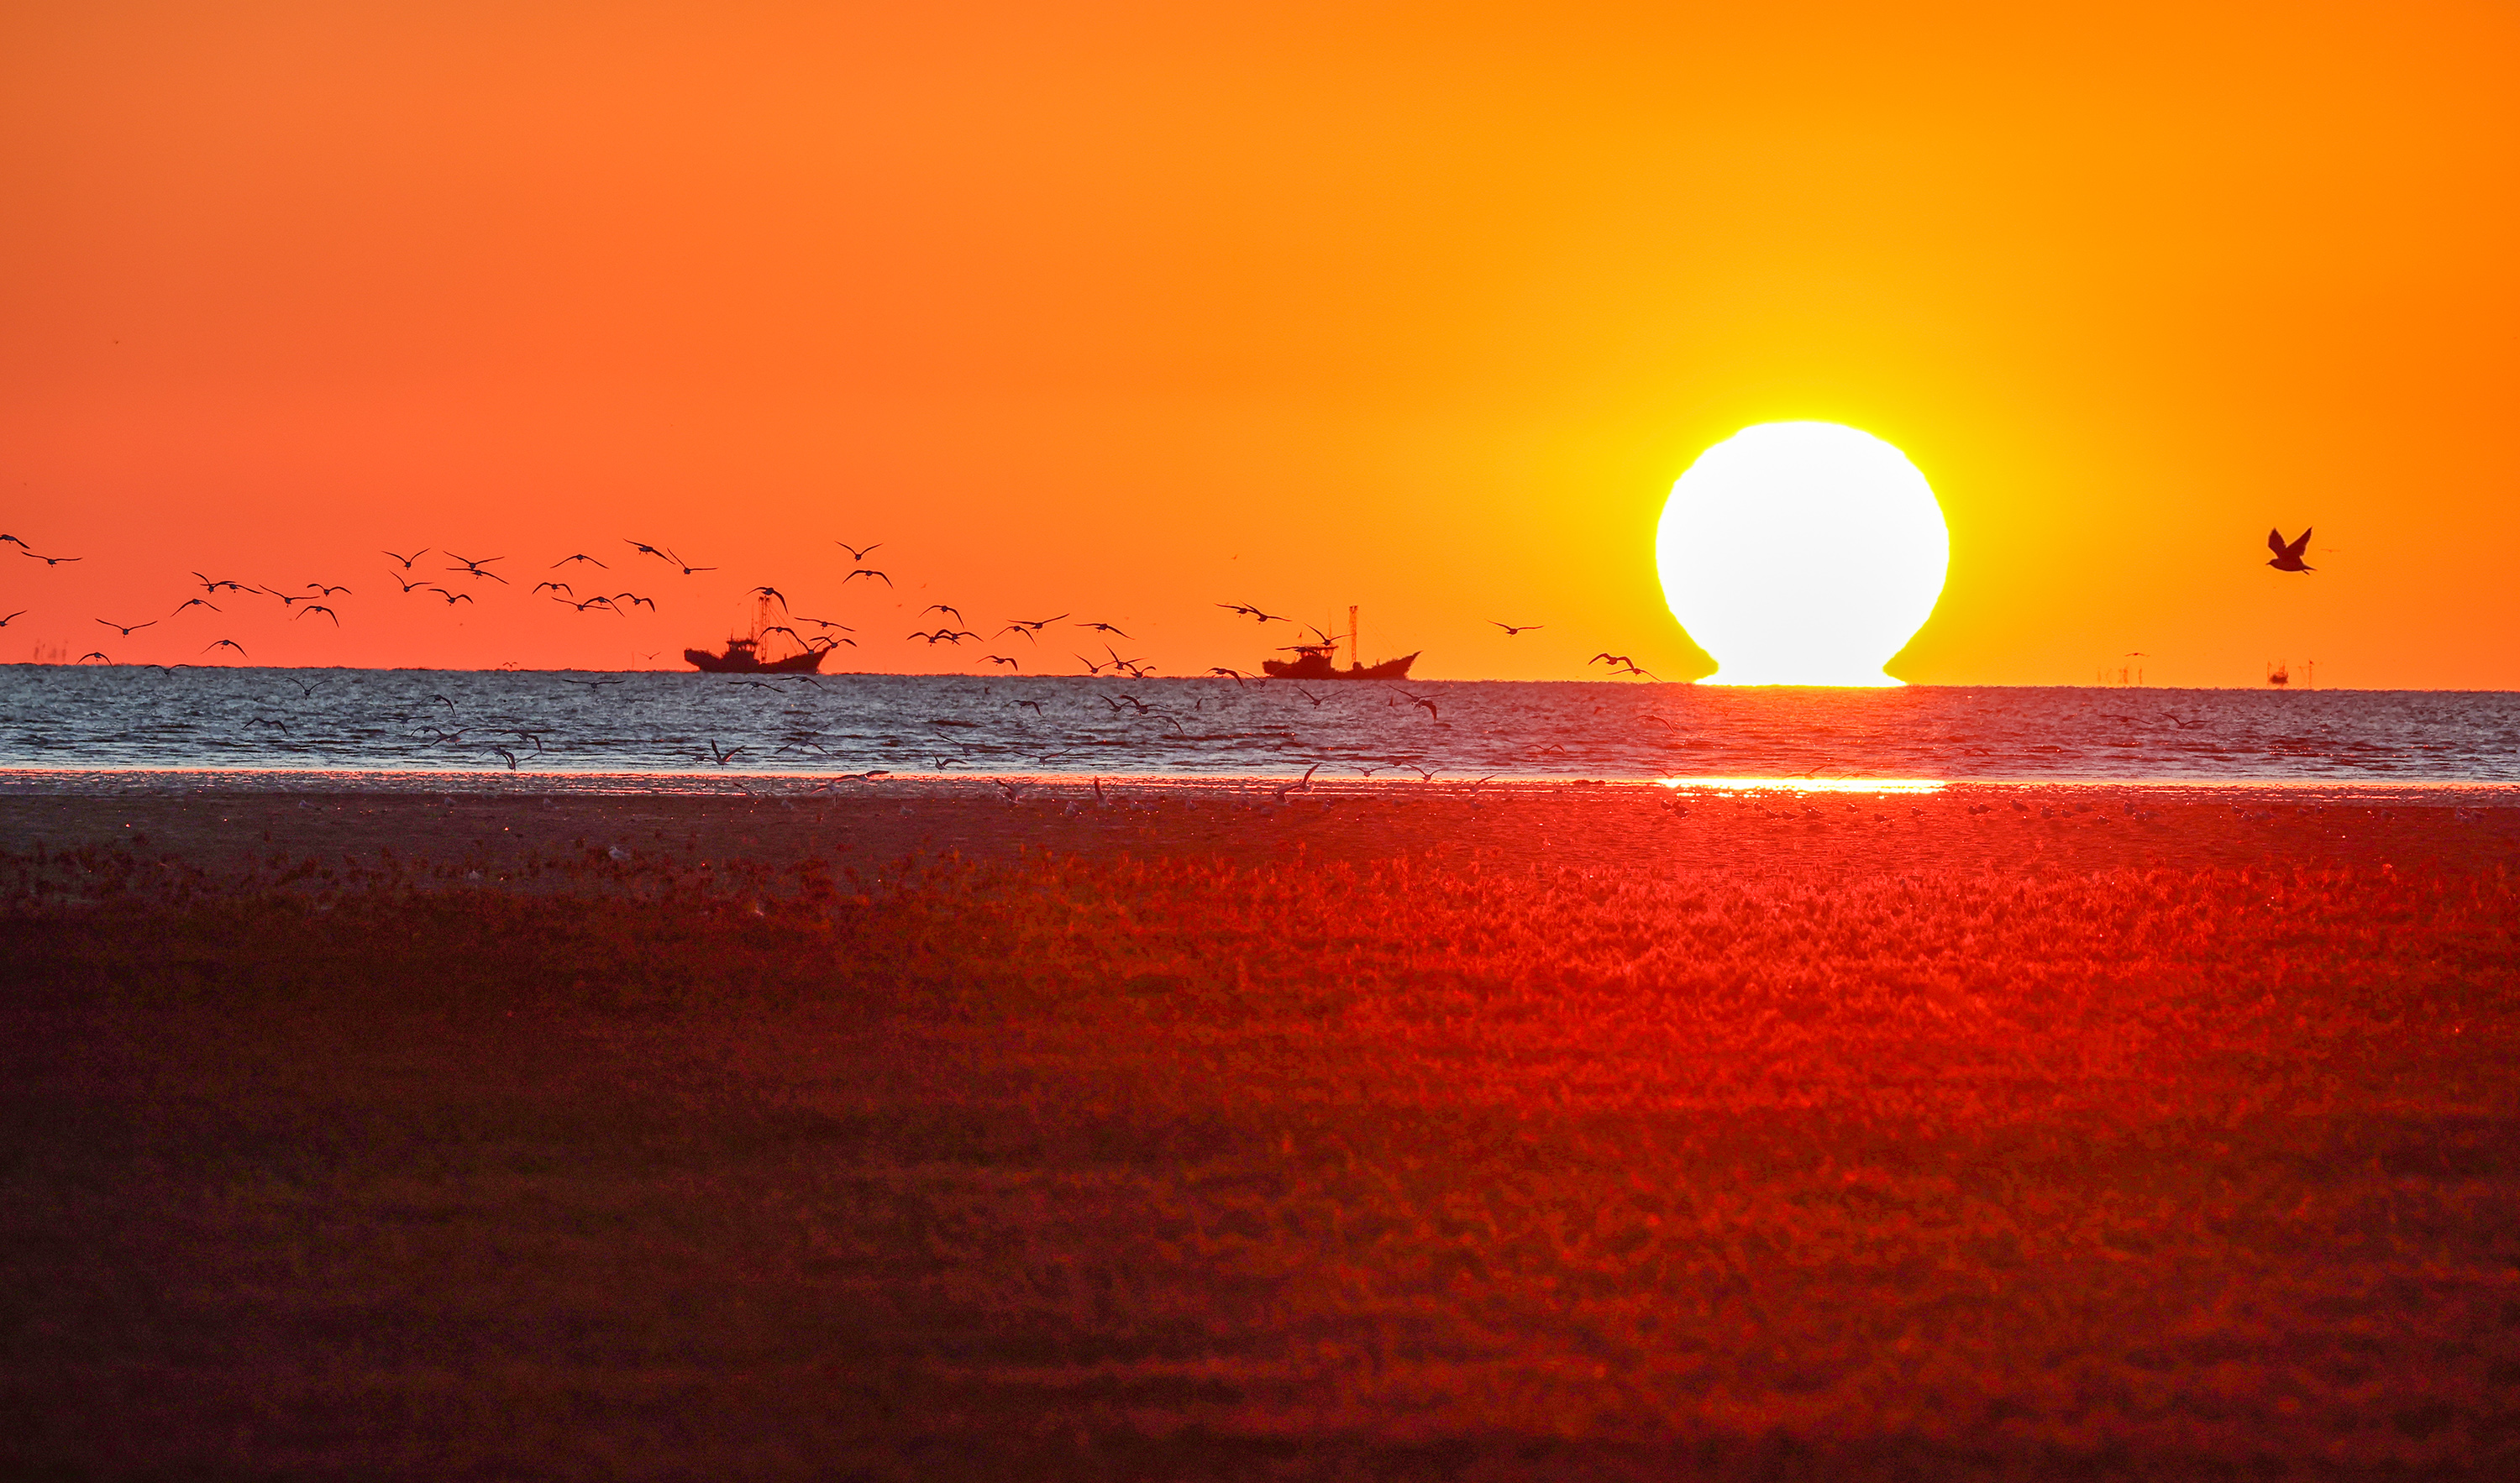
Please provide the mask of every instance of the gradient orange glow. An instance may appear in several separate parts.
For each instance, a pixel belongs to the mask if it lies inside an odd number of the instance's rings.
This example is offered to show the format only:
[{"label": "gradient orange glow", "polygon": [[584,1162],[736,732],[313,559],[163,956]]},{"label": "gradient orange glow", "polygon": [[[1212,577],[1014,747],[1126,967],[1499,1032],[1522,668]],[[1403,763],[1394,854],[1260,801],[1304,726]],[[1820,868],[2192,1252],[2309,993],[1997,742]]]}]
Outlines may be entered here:
[{"label": "gradient orange glow", "polygon": [[[42,645],[170,661],[232,635],[261,662],[477,666],[644,663],[723,634],[754,582],[858,627],[865,668],[984,668],[979,655],[904,641],[923,604],[955,604],[977,629],[1066,610],[1120,625],[1166,674],[1256,665],[1266,630],[1212,606],[1244,602],[1317,622],[1363,605],[1369,656],[1422,648],[1424,676],[1562,677],[1610,648],[1670,679],[1712,669],[1662,607],[1653,525],[1671,482],[1703,449],[1748,424],[1816,419],[1866,428],[1908,452],[1940,495],[1952,534],[1949,589],[1891,673],[1921,683],[2085,683],[2133,652],[2152,683],[2257,684],[2268,659],[2318,660],[2319,685],[2520,687],[2520,592],[2498,540],[2520,474],[2512,427],[2520,17],[2489,5],[1703,7],[1661,5],[15,5],[1,18],[0,529],[83,562],[52,568],[0,551],[1,660]],[[623,536],[674,547],[708,574],[627,568],[662,611],[615,620],[491,586],[470,609],[399,598],[378,548],[508,556],[520,590],[567,553],[624,556]],[[348,583],[339,629],[251,609],[164,619],[199,571],[278,585]],[[2316,525],[2311,577],[2265,568],[2263,531]],[[877,541],[895,589],[852,582],[834,540]],[[95,624],[158,617],[125,641]]]}]

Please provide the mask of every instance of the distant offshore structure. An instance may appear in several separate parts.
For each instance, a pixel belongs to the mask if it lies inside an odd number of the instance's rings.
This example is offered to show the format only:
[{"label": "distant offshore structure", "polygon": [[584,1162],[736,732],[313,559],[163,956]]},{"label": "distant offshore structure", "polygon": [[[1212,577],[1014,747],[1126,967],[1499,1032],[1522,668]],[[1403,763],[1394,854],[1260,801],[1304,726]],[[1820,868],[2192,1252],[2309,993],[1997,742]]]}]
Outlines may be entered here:
[{"label": "distant offshore structure", "polygon": [[750,633],[730,637],[722,654],[698,649],[686,649],[683,658],[700,671],[714,673],[809,673],[817,671],[833,645],[797,642],[798,652],[776,658],[765,658],[765,644],[771,635],[784,634],[794,641],[793,630],[770,623],[770,596],[758,595]]},{"label": "distant offshore structure", "polygon": [[1297,656],[1291,660],[1264,660],[1262,667],[1265,674],[1274,678],[1308,680],[1393,680],[1406,678],[1420,651],[1370,666],[1362,663],[1358,648],[1358,607],[1351,605],[1346,644],[1351,663],[1343,671],[1336,666],[1335,657],[1340,642],[1336,636],[1327,636],[1320,642],[1285,647]]}]

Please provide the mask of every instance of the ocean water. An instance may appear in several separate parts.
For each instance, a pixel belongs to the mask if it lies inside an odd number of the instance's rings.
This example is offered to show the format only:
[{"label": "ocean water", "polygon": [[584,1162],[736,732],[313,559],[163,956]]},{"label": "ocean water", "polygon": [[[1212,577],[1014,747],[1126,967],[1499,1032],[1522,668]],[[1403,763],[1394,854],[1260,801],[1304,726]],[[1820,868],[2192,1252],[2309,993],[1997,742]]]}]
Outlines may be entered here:
[{"label": "ocean water", "polygon": [[802,781],[877,770],[894,777],[1273,779],[1316,772],[1318,782],[1724,778],[2056,782],[2520,784],[2520,693],[1914,687],[1875,691],[1748,690],[1642,683],[1144,681],[869,675],[772,678],[692,674],[0,666],[0,786],[37,788],[156,777],[174,786],[199,774],[362,775],[384,786],[655,786],[767,776]]}]

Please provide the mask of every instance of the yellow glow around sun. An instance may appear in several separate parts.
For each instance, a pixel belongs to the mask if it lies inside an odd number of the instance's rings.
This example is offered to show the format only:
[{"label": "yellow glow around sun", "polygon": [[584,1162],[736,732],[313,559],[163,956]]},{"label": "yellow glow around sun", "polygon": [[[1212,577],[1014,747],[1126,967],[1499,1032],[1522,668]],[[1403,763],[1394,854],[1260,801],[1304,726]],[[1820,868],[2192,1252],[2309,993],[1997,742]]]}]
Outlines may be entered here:
[{"label": "yellow glow around sun", "polygon": [[1659,522],[1657,565],[1669,608],[1695,642],[1717,659],[1719,671],[1702,684],[1884,687],[1901,683],[1882,671],[1932,612],[1948,567],[1948,530],[1926,479],[1898,449],[1867,433],[1835,424],[1800,422],[1756,425],[1706,450],[1676,483]]}]

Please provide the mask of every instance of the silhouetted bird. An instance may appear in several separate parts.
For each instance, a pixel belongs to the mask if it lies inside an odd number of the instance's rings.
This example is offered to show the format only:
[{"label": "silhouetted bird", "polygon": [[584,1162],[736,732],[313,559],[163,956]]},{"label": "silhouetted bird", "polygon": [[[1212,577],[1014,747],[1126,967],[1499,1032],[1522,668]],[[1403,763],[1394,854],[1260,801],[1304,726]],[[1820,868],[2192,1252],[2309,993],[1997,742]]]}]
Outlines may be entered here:
[{"label": "silhouetted bird", "polygon": [[477,578],[486,577],[505,584],[507,579],[485,569],[487,563],[507,559],[501,556],[477,561],[467,559],[450,551],[445,553],[462,564],[458,566],[446,568],[449,572],[461,571],[470,573]]},{"label": "silhouetted bird", "polygon": [[872,544],[864,548],[855,548],[844,542],[833,542],[851,555],[853,562],[862,562],[868,554],[881,546],[881,542]]},{"label": "silhouetted bird", "polygon": [[1546,625],[1511,625],[1496,620],[1489,620],[1493,626],[1497,626],[1504,630],[1508,637],[1517,635],[1521,632],[1538,630]]},{"label": "silhouetted bird", "polygon": [[870,568],[859,568],[853,570],[841,579],[843,587],[849,581],[864,577],[883,580],[888,588],[894,585],[884,572]]},{"label": "silhouetted bird", "polygon": [[158,619],[132,625],[123,625],[113,621],[101,619],[94,620],[102,625],[115,628],[123,637],[128,637],[139,628],[153,626]]},{"label": "silhouetted bird", "polygon": [[576,554],[552,563],[552,569],[573,562],[585,562],[608,569],[608,565],[585,554]]},{"label": "silhouetted bird", "polygon": [[2304,563],[2301,558],[2312,535],[2311,528],[2306,528],[2300,537],[2289,543],[2285,542],[2278,529],[2271,529],[2268,539],[2268,547],[2276,554],[2267,564],[2280,571],[2291,572],[2305,572],[2317,569]]},{"label": "silhouetted bird", "polygon": [[247,655],[247,651],[240,645],[231,640],[222,639],[204,647],[203,652],[208,652],[221,648],[232,649],[242,656]]}]

